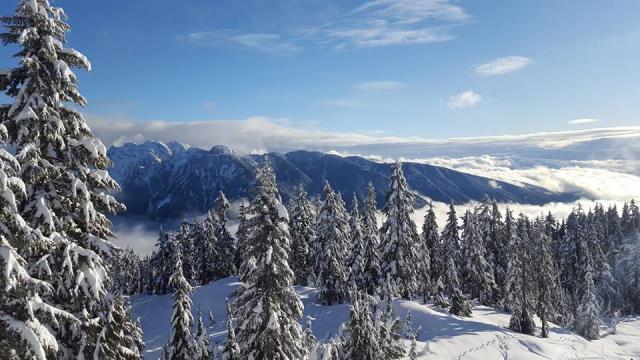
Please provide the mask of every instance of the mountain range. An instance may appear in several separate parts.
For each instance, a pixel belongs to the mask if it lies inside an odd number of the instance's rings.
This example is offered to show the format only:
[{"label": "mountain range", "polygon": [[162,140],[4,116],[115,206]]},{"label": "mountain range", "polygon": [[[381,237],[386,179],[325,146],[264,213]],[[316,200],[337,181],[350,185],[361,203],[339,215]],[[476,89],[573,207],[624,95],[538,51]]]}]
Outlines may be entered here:
[{"label": "mountain range", "polygon": [[[223,191],[230,201],[251,197],[250,191],[258,166],[268,158],[276,173],[280,193],[285,203],[295,194],[300,185],[312,196],[320,198],[326,180],[349,201],[354,193],[361,201],[365,196],[368,182],[376,187],[378,205],[383,203],[391,164],[354,156],[345,157],[321,152],[299,151],[253,155],[236,154],[225,146],[217,145],[208,150],[188,146],[175,142],[146,141],[140,144],[129,143],[108,149],[108,154],[113,163],[110,173],[123,189],[117,196],[128,207],[128,214],[142,215],[157,219],[175,219],[194,213],[201,213],[211,208],[219,191]],[[486,194],[497,201],[540,205],[550,202],[574,201],[580,195],[575,193],[557,193],[532,185],[518,185],[461,172],[443,167],[408,162],[402,165],[409,186],[416,194],[415,207],[423,207],[429,200],[459,204],[482,199]]]}]

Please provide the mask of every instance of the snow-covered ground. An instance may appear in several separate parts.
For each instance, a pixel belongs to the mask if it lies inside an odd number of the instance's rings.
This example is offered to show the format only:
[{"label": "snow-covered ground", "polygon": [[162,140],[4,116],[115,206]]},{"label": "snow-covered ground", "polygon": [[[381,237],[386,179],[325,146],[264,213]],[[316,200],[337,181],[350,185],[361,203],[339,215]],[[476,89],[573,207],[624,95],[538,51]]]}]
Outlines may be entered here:
[{"label": "snow-covered ground", "polygon": [[[514,333],[508,329],[509,315],[489,307],[475,306],[472,318],[459,318],[421,303],[397,299],[393,304],[397,314],[403,319],[409,309],[412,314],[414,328],[421,327],[418,336],[418,355],[426,359],[572,359],[616,359],[627,360],[640,359],[640,317],[621,319],[615,334],[608,335],[599,340],[589,342],[565,329],[552,325],[550,337],[546,339]],[[157,359],[160,355],[162,347],[168,340],[171,311],[171,296],[140,295],[133,298],[133,315],[140,318],[145,336],[147,359]],[[226,334],[226,323],[225,298],[229,297],[238,284],[236,278],[227,278],[195,289],[192,299],[194,316],[200,308],[205,321],[210,308],[217,322],[209,330],[212,343],[223,344]],[[337,333],[340,324],[348,319],[348,305],[320,306],[315,303],[317,293],[313,288],[300,288],[296,290],[304,302],[305,314],[317,319],[313,322],[313,331],[318,339],[323,340]]]}]

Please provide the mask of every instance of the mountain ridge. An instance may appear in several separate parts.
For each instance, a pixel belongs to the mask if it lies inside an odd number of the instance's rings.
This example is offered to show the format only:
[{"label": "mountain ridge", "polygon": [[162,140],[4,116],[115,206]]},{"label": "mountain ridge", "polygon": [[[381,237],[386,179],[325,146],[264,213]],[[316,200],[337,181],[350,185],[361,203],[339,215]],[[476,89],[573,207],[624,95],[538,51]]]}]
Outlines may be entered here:
[{"label": "mountain ridge", "polygon": [[[129,213],[163,219],[178,218],[186,214],[202,212],[210,208],[219,191],[223,191],[231,201],[252,197],[250,191],[257,167],[268,158],[275,170],[280,192],[285,202],[293,196],[301,184],[311,196],[321,196],[325,181],[329,181],[332,186],[349,200],[354,192],[360,200],[364,199],[369,181],[375,186],[379,205],[383,203],[391,164],[354,156],[343,156],[315,151],[298,150],[286,153],[275,153],[243,155],[237,154],[224,145],[215,145],[209,151],[175,142],[146,141],[140,144],[129,143],[118,147],[113,146],[107,151],[114,164],[110,170],[113,178],[121,184],[122,191],[116,196],[127,205]],[[433,165],[405,162],[403,168],[409,185],[416,194],[416,206],[421,207],[427,203],[427,198],[435,201],[459,204],[475,200],[481,200],[486,194],[500,202],[514,202],[540,205],[551,202],[574,201],[579,195],[572,193],[555,193],[533,185],[517,185]]]}]

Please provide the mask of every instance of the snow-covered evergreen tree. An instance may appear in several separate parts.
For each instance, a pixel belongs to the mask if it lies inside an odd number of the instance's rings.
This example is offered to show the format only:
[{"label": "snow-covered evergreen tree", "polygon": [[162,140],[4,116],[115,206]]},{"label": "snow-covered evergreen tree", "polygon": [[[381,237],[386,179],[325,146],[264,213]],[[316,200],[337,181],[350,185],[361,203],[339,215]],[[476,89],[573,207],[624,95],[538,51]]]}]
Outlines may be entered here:
[{"label": "snow-covered evergreen tree", "polygon": [[235,263],[240,275],[243,271],[241,267],[247,253],[247,235],[247,222],[248,218],[247,216],[248,208],[246,204],[244,199],[241,198],[238,213],[239,211],[238,227],[236,233],[236,250]]},{"label": "snow-covered evergreen tree", "polygon": [[191,313],[191,308],[192,302],[190,297],[192,292],[192,287],[187,281],[183,274],[183,266],[179,250],[176,255],[176,260],[174,264],[174,272],[170,279],[171,287],[174,289],[172,297],[173,303],[173,311],[171,319],[171,332],[168,349],[169,355],[169,360],[184,360],[193,358],[194,349],[193,336],[191,330],[193,323],[193,317]]},{"label": "snow-covered evergreen tree", "polygon": [[393,166],[391,175],[389,179],[389,188],[386,194],[386,203],[382,211],[387,217],[380,230],[382,261],[382,275],[389,275],[393,286],[397,294],[409,300],[418,289],[418,281],[422,264],[418,251],[420,244],[416,226],[411,217],[413,213],[413,195],[409,189],[402,170],[402,165],[398,162]]},{"label": "snow-covered evergreen tree", "polygon": [[177,252],[178,247],[174,241],[174,236],[170,233],[161,229],[159,233],[158,241],[156,241],[154,253],[152,254],[149,265],[152,268],[153,276],[151,287],[152,287],[151,291],[156,294],[165,294],[171,291],[169,279],[173,273],[175,261],[174,256]]},{"label": "snow-covered evergreen tree", "polygon": [[208,219],[215,229],[216,245],[216,250],[218,255],[217,264],[217,270],[216,279],[227,277],[236,273],[235,259],[237,248],[236,240],[231,235],[227,229],[227,212],[230,205],[224,193],[221,190],[214,203],[214,211],[209,213]]},{"label": "snow-covered evergreen tree", "polygon": [[470,290],[471,298],[478,298],[482,304],[488,305],[492,304],[493,298],[493,292],[495,288],[495,283],[493,277],[493,272],[490,265],[485,258],[486,253],[481,235],[475,214],[469,211],[465,214],[466,222],[463,232],[464,256],[466,260],[464,271],[465,287]]},{"label": "snow-covered evergreen tree", "polygon": [[[512,314],[509,325],[509,329],[526,334],[533,334],[535,328],[535,324],[533,320],[534,309],[533,304],[534,299],[533,284],[534,279],[531,263],[530,245],[528,233],[528,222],[526,218],[521,215],[517,223],[516,229],[507,224],[507,230],[511,231],[510,238],[510,252],[508,268],[508,277],[507,294]],[[509,219],[512,215],[508,212],[507,216]],[[508,219],[507,223],[512,222]]]},{"label": "snow-covered evergreen tree", "polygon": [[439,257],[444,260],[438,264],[443,268],[439,271],[446,286],[447,282],[445,279],[444,272],[449,270],[449,266],[447,258],[447,256],[451,256],[453,259],[457,275],[462,274],[461,267],[462,256],[461,251],[461,243],[459,231],[458,220],[454,205],[450,204],[449,210],[447,214],[447,221],[441,235],[441,250]]},{"label": "snow-covered evergreen tree", "polygon": [[197,261],[198,254],[196,250],[195,238],[192,224],[184,220],[180,225],[178,230],[173,239],[175,245],[178,249],[181,257],[181,261],[183,268],[183,275],[189,284],[200,285],[197,281],[198,276]]},{"label": "snow-covered evergreen tree", "polygon": [[143,283],[145,280],[142,276],[142,262],[138,255],[130,248],[118,251],[114,257],[111,265],[111,269],[113,282],[113,288],[114,292],[128,295],[132,295],[140,293],[143,291]]},{"label": "snow-covered evergreen tree", "polygon": [[445,280],[445,287],[446,291],[450,296],[451,308],[450,306],[449,312],[454,315],[461,317],[470,317],[472,312],[470,305],[460,289],[460,286],[452,254],[447,257],[447,267],[444,271],[443,275]]},{"label": "snow-covered evergreen tree", "polygon": [[[35,232],[35,239],[13,244],[16,251],[30,262],[30,269],[42,280],[46,281],[55,288],[50,294],[41,293],[42,299],[48,306],[71,313],[81,324],[72,327],[54,326],[49,328],[58,344],[58,351],[69,357],[91,357],[94,351],[100,328],[96,319],[105,316],[110,307],[109,287],[111,282],[103,257],[112,257],[115,247],[107,240],[114,236],[106,214],[125,210],[123,206],[110,194],[119,187],[106,170],[110,165],[105,146],[93,134],[79,111],[68,105],[84,106],[87,102],[77,90],[77,78],[71,69],[91,70],[91,65],[87,58],[79,52],[66,46],[66,35],[70,28],[63,10],[50,4],[48,0],[19,0],[14,15],[0,19],[6,30],[0,36],[5,45],[16,45],[20,48],[16,55],[19,63],[16,68],[0,72],[0,90],[14,101],[10,104],[0,106],[0,119],[7,130],[8,142],[15,146],[16,159],[21,169],[17,175],[22,181],[25,194],[19,210],[21,217]],[[129,324],[131,319],[122,319]]]},{"label": "snow-covered evergreen tree", "polygon": [[227,317],[227,337],[225,343],[224,349],[222,353],[222,360],[241,360],[240,352],[240,348],[237,341],[234,328],[232,311],[229,303],[227,299],[226,303]]},{"label": "snow-covered evergreen tree", "polygon": [[[195,268],[197,276],[197,283],[205,285],[212,281],[219,279],[219,262],[221,259],[221,254],[218,253],[218,241],[216,234],[215,227],[209,219],[200,221],[196,221],[192,226],[191,234],[193,245],[196,251],[195,260],[196,264]],[[235,263],[235,257],[231,261]],[[224,261],[230,261],[228,259]]]},{"label": "snow-covered evergreen tree", "polygon": [[142,358],[143,344],[141,337],[142,333],[139,324],[129,322],[130,314],[127,310],[127,306],[122,295],[118,294],[111,302],[109,311],[105,319],[101,319],[101,328],[93,355],[93,359],[138,359]]},{"label": "snow-covered evergreen tree", "polygon": [[547,234],[544,221],[540,218],[537,218],[534,226],[532,239],[535,249],[534,263],[532,267],[535,278],[537,291],[536,306],[536,313],[540,319],[542,328],[541,335],[546,338],[549,332],[548,325],[548,321],[552,318],[555,311],[553,301],[553,292],[556,291],[555,284],[556,274],[550,247],[551,245],[551,239]]},{"label": "snow-covered evergreen tree", "polygon": [[374,317],[375,328],[378,330],[379,342],[381,358],[386,359],[402,359],[405,355],[405,350],[401,340],[402,323],[394,313],[392,307],[392,301],[390,297],[387,297],[384,304],[379,303],[375,312]]},{"label": "snow-covered evergreen tree", "polygon": [[307,350],[304,345],[302,329],[298,321],[302,315],[303,305],[293,288],[294,275],[288,264],[291,239],[286,211],[280,202],[275,175],[269,163],[265,163],[259,170],[254,189],[255,197],[249,208],[247,247],[249,252],[245,258],[253,264],[243,264],[242,285],[238,290],[234,305],[234,313],[237,319],[236,332],[241,353],[241,358],[252,359],[307,359]]},{"label": "snow-covered evergreen tree", "polygon": [[597,297],[593,276],[593,271],[591,265],[591,261],[588,259],[584,265],[584,278],[582,283],[583,289],[583,294],[576,313],[575,326],[576,332],[589,340],[594,340],[600,337],[599,335],[601,322],[600,316],[601,316],[600,306]]},{"label": "snow-covered evergreen tree", "polygon": [[363,222],[359,210],[358,202],[355,192],[353,195],[350,228],[350,237],[351,249],[348,262],[348,266],[350,270],[349,279],[349,283],[355,284],[358,290],[364,290],[366,284],[365,271],[364,267],[365,263],[366,252],[363,235]]},{"label": "snow-covered evergreen tree", "polygon": [[352,289],[349,321],[342,335],[342,350],[344,359],[363,360],[373,360],[381,358],[382,353],[381,342],[378,331],[375,326],[371,311],[372,311],[368,295],[361,293],[354,289]]},{"label": "snow-covered evergreen tree", "polygon": [[320,291],[319,300],[325,304],[330,305],[343,302],[346,298],[348,273],[345,246],[348,242],[349,230],[349,225],[343,215],[336,195],[327,182],[324,189],[325,195],[325,201],[318,215],[316,229],[316,237],[313,252],[316,263],[316,286]]},{"label": "snow-covered evergreen tree", "polygon": [[199,312],[198,319],[196,325],[196,333],[195,338],[193,355],[192,359],[197,360],[209,360],[212,358],[211,353],[209,337],[207,329],[203,321],[202,316]]},{"label": "snow-covered evergreen tree", "polygon": [[375,188],[369,182],[362,222],[362,232],[364,253],[363,264],[363,282],[362,287],[370,296],[378,293],[380,286],[380,280],[382,275],[380,267],[381,257],[379,250],[380,245],[379,236],[379,231],[376,218],[376,195]]},{"label": "snow-covered evergreen tree", "polygon": [[311,255],[310,247],[315,236],[314,228],[316,220],[314,211],[305,191],[301,185],[296,197],[293,201],[289,223],[292,240],[290,261],[291,267],[295,275],[294,284],[306,286],[312,284],[315,277],[313,263]]},{"label": "snow-covered evergreen tree", "polygon": [[425,296],[429,295],[427,289],[431,282],[439,278],[441,274],[440,272],[443,266],[440,264],[442,260],[440,256],[442,252],[439,233],[435,212],[433,208],[433,204],[430,201],[429,208],[425,216],[422,228],[421,240],[424,248],[422,252],[421,256],[426,258],[423,263],[428,266],[428,279],[424,273],[423,276],[423,293]]}]

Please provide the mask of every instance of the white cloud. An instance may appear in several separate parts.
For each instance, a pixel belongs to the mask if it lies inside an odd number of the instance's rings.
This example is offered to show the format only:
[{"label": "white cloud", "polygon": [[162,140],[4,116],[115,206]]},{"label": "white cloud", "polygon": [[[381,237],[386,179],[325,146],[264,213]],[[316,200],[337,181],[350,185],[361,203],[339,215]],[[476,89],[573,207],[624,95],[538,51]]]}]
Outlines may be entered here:
[{"label": "white cloud", "polygon": [[390,81],[367,81],[356,84],[354,88],[361,91],[370,92],[377,92],[395,90],[401,89],[406,87],[406,84],[398,81],[394,81],[388,80]]},{"label": "white cloud", "polygon": [[533,60],[529,58],[521,56],[510,56],[496,59],[488,63],[483,64],[479,65],[474,68],[476,74],[483,76],[493,76],[506,74],[518,71],[531,64]]},{"label": "white cloud", "polygon": [[272,54],[289,55],[302,51],[302,48],[292,41],[279,34],[265,33],[242,33],[240,34],[227,31],[210,31],[208,32],[195,32],[184,35],[178,37],[179,40],[193,45],[212,46],[233,45],[264,53]]},{"label": "white cloud", "polygon": [[579,118],[581,119],[576,119],[568,121],[568,124],[576,125],[577,124],[585,124],[594,123],[599,121],[599,119],[589,118]]},{"label": "white cloud", "polygon": [[263,149],[267,151],[288,151],[302,149],[326,151],[335,150],[356,154],[371,155],[392,158],[429,158],[446,156],[459,158],[466,156],[513,154],[522,158],[541,159],[600,160],[640,160],[640,127],[620,127],[526,134],[440,139],[392,136],[384,133],[336,132],[324,131],[307,123],[299,123],[283,119],[274,119],[263,117],[253,117],[242,120],[216,120],[191,122],[141,121],[125,118],[105,118],[88,115],[87,120],[96,134],[108,145],[149,140],[170,141],[174,140],[202,148],[220,144],[226,145],[239,152],[248,153],[255,149]]},{"label": "white cloud", "polygon": [[455,109],[473,107],[477,105],[482,99],[480,95],[471,90],[469,90],[464,92],[450,97],[447,103],[447,107],[450,109]]}]

